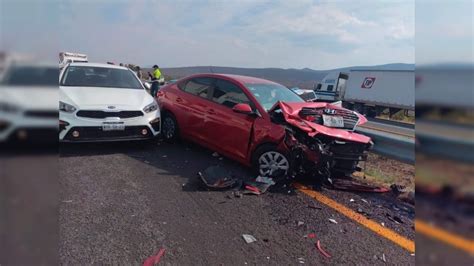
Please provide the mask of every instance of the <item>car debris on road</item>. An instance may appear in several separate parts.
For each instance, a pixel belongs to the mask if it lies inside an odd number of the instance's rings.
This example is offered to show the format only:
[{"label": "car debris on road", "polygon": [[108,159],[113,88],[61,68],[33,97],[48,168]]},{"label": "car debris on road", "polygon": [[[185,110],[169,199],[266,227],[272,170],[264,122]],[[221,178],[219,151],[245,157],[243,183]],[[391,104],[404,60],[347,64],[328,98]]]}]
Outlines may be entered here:
[{"label": "car debris on road", "polygon": [[144,261],[143,266],[153,266],[159,264],[160,261],[163,256],[164,256],[165,250],[164,248],[161,248],[156,255],[152,256],[148,258]]},{"label": "car debris on road", "polygon": [[318,240],[316,244],[317,249],[319,250],[321,254],[325,256],[327,258],[331,258],[331,255],[328,253],[323,249],[322,248],[320,242],[320,240]]},{"label": "car debris on road", "polygon": [[243,234],[242,236],[245,242],[248,244],[252,243],[257,241],[257,239],[253,236],[249,234]]},{"label": "car debris on road", "polygon": [[342,190],[364,192],[384,193],[390,191],[390,190],[386,188],[373,185],[365,184],[359,182],[354,180],[346,179],[335,179],[337,180],[333,180],[332,187],[333,188],[340,190]]},{"label": "car debris on road", "polygon": [[217,189],[223,189],[232,187],[238,183],[238,179],[227,171],[226,169],[221,166],[211,166],[207,168],[202,172],[198,172],[199,176],[205,185],[210,188]]}]

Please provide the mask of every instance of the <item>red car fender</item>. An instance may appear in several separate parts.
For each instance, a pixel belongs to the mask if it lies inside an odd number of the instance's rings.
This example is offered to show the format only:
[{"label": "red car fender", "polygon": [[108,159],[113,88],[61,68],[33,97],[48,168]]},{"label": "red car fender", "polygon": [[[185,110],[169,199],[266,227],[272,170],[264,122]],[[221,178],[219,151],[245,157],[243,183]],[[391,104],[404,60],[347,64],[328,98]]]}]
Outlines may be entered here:
[{"label": "red car fender", "polygon": [[[283,140],[285,136],[285,129],[280,125],[275,124],[268,120],[261,117],[255,119],[253,126],[251,137],[249,141],[249,145],[247,158],[247,162],[246,164],[250,165],[251,163],[252,156],[255,150],[260,146],[264,144],[269,143],[274,144],[278,146]],[[285,150],[281,151],[286,151],[286,147]]]}]

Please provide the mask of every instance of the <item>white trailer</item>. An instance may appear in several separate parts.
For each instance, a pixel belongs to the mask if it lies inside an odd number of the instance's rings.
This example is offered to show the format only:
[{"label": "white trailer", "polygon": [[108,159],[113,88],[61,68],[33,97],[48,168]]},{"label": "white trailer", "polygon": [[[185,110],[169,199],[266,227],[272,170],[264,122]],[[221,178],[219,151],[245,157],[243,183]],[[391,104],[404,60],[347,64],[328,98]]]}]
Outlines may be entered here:
[{"label": "white trailer", "polygon": [[401,110],[413,111],[415,106],[415,79],[414,70],[388,70],[366,69],[352,69],[348,75],[341,72],[331,73],[314,89],[319,101],[343,101],[344,106],[362,113],[368,116],[374,117],[381,114],[385,109],[389,109],[389,114],[391,115]]}]

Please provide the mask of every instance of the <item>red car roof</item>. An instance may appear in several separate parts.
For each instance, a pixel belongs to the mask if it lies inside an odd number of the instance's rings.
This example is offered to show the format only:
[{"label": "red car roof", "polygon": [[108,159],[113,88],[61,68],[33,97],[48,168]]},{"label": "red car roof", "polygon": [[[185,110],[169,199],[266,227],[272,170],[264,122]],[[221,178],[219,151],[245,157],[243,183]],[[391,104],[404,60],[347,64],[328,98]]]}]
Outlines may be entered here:
[{"label": "red car roof", "polygon": [[230,74],[212,73],[204,73],[200,74],[192,75],[193,76],[200,76],[217,77],[215,78],[221,77],[233,79],[241,83],[250,83],[269,84],[278,84],[278,83],[264,79],[254,77],[239,75]]}]

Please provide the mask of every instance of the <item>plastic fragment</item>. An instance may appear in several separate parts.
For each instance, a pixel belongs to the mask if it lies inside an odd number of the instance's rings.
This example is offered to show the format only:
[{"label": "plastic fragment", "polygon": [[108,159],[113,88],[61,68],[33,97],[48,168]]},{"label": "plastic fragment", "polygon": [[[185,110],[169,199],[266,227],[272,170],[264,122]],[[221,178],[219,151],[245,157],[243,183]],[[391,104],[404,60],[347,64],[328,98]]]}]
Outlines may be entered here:
[{"label": "plastic fragment", "polygon": [[155,256],[152,256],[148,258],[144,261],[143,266],[152,266],[158,264],[160,261],[165,252],[165,249],[163,248],[161,248]]},{"label": "plastic fragment", "polygon": [[316,246],[317,248],[321,253],[322,254],[326,257],[329,258],[331,258],[331,255],[322,249],[321,246],[320,242],[318,239]]},{"label": "plastic fragment", "polygon": [[329,219],[330,222],[335,224],[339,224],[338,223],[337,221],[333,219]]},{"label": "plastic fragment", "polygon": [[242,236],[244,240],[247,244],[257,241],[255,237],[251,235],[247,234],[243,234]]},{"label": "plastic fragment", "polygon": [[257,182],[265,183],[267,184],[274,185],[276,184],[272,178],[259,176],[254,180]]}]

